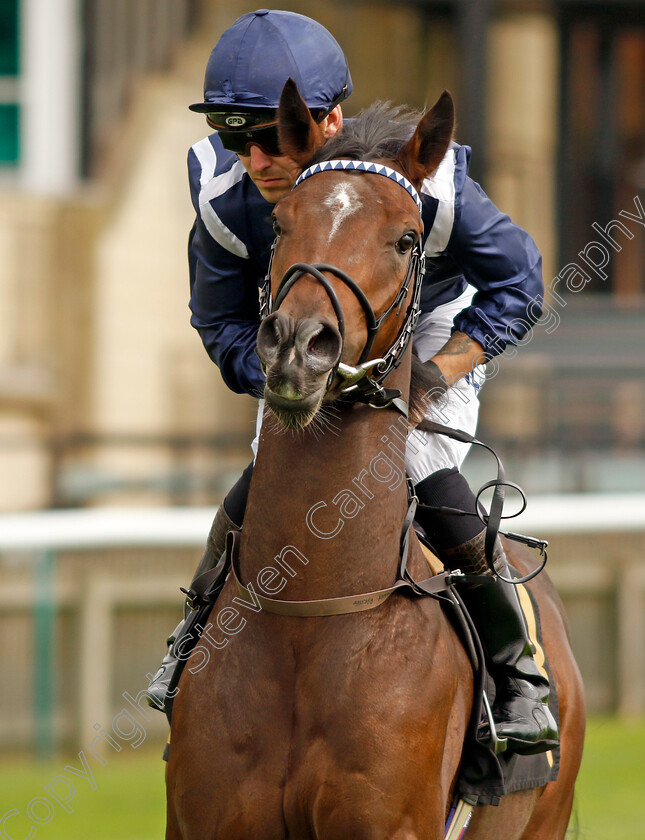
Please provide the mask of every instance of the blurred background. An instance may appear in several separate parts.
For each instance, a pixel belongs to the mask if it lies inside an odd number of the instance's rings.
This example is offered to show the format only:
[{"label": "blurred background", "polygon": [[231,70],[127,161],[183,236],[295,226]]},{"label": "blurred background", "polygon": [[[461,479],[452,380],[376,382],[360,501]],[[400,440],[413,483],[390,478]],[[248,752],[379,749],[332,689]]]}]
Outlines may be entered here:
[{"label": "blurred background", "polygon": [[[136,695],[163,653],[163,641],[181,611],[180,586],[190,579],[215,507],[249,460],[256,404],[227,390],[189,323],[186,242],[193,215],[188,193],[185,160],[188,147],[207,133],[205,122],[186,108],[202,96],[203,69],[213,44],[223,29],[252,7],[236,0],[0,0],[0,639],[0,751],[32,750],[43,756],[80,743],[123,706],[123,691]],[[473,147],[471,173],[498,205],[533,235],[543,253],[548,312],[518,351],[504,355],[483,392],[479,436],[499,450],[509,476],[527,490],[533,513],[522,525],[551,541],[549,566],[570,614],[574,644],[593,713],[645,714],[645,190],[645,3],[641,0],[471,0],[388,2],[360,0],[304,0],[281,6],[316,18],[333,32],[348,56],[356,91],[343,109],[349,116],[378,97],[423,107],[447,87],[457,99],[457,141]],[[473,452],[465,470],[474,485],[493,477],[491,463]],[[166,730],[161,715],[148,725],[161,744]]]}]

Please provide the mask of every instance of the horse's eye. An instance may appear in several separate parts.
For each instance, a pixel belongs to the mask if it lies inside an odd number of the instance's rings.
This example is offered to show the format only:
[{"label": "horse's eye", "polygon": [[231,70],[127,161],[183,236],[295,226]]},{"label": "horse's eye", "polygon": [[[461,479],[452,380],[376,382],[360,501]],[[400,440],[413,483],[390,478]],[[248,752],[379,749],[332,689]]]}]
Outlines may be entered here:
[{"label": "horse's eye", "polygon": [[272,220],[272,225],[274,234],[277,236],[281,235],[282,230],[280,225],[275,216]]},{"label": "horse's eye", "polygon": [[405,253],[409,251],[413,246],[416,240],[415,236],[411,233],[405,233],[399,240],[396,245],[397,250],[401,253]]}]

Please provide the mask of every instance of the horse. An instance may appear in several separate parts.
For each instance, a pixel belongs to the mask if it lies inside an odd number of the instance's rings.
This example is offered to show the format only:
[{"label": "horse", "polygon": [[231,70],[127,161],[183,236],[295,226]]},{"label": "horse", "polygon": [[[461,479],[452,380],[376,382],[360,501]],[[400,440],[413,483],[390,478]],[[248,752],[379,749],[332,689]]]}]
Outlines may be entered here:
[{"label": "horse", "polygon": [[[319,161],[274,208],[276,237],[257,348],[266,370],[266,406],[242,533],[229,546],[234,566],[213,609],[207,631],[185,667],[174,703],[166,779],[168,840],[439,840],[444,834],[474,700],[474,680],[469,655],[439,599],[406,594],[398,579],[403,532],[407,567],[417,578],[427,576],[427,563],[413,529],[403,527],[409,512],[400,421],[409,400],[411,417],[424,414],[410,342],[418,299],[421,222],[415,193],[443,159],[451,139],[454,120],[452,100],[446,92],[404,139],[388,115],[357,122],[356,132],[364,134],[364,155],[353,155],[342,135],[324,145],[294,82],[286,84],[278,112],[281,147],[303,166]],[[563,608],[545,573],[528,585],[539,604],[546,653],[560,700],[561,762],[558,778],[541,788],[508,794],[498,806],[476,807],[466,836],[471,840],[555,840],[565,837],[583,745],[584,703],[579,673],[572,655]],[[506,543],[509,561],[524,574],[530,552]]]}]

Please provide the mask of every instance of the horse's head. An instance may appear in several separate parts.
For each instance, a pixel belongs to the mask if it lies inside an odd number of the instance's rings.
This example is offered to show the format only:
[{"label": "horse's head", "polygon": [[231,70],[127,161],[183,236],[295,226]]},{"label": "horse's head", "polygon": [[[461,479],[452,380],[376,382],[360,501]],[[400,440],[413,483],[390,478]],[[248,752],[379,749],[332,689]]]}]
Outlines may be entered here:
[{"label": "horse's head", "polygon": [[292,428],[304,428],[324,402],[338,398],[349,382],[379,359],[378,370],[386,375],[400,361],[416,317],[415,287],[420,286],[422,219],[418,193],[423,179],[438,167],[450,143],[454,121],[452,98],[446,92],[414,128],[409,121],[396,121],[401,109],[377,103],[320,148],[320,133],[294,83],[286,83],[278,113],[281,147],[302,166],[309,164],[291,193],[275,205],[274,226],[277,236],[265,301],[267,311],[273,298],[273,311],[261,323],[256,350],[266,370],[265,400],[282,424]]}]

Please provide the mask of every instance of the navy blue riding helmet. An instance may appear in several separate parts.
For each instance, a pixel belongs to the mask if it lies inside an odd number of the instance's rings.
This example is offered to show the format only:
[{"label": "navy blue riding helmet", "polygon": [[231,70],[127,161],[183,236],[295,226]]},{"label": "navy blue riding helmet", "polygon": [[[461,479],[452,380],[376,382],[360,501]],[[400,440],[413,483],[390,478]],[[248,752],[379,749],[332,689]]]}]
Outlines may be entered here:
[{"label": "navy blue riding helmet", "polygon": [[[206,68],[204,87],[204,102],[188,106],[191,110],[201,113],[264,110],[276,110],[284,85],[289,77],[294,79],[301,95],[310,109],[327,113],[352,93],[352,82],[344,53],[332,35],[320,24],[305,16],[287,11],[263,9],[241,16],[221,37],[212,52]],[[243,127],[228,123],[229,128]]]}]

